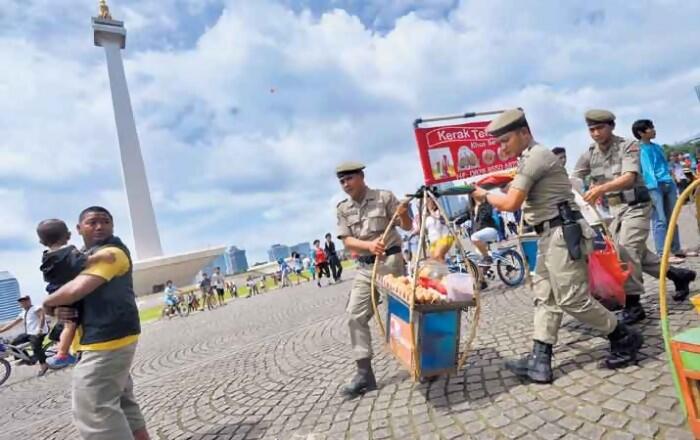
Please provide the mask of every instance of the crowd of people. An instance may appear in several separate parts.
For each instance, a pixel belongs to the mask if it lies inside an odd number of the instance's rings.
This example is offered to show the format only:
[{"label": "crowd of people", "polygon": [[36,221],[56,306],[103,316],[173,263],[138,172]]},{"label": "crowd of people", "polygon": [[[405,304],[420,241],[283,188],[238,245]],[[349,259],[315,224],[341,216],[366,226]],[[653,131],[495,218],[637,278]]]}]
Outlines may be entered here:
[{"label": "crowd of people", "polygon": [[[314,247],[309,255],[303,256],[296,251],[287,259],[281,258],[277,260],[278,269],[273,273],[256,276],[252,274],[247,275],[245,279],[245,285],[248,294],[244,297],[251,297],[265,292],[268,288],[282,288],[299,285],[303,282],[315,281],[318,287],[322,287],[322,278],[327,278],[327,285],[341,282],[343,269],[340,256],[337,251],[331,234],[327,233],[323,244],[317,239],[313,241]],[[227,279],[219,267],[215,267],[210,276],[206,271],[202,271],[197,289],[179,290],[170,279],[165,284],[163,300],[164,305],[162,313],[163,318],[176,315],[176,307],[182,303],[186,304],[189,312],[209,310],[225,305],[226,293],[231,299],[243,297],[235,279]]]}]

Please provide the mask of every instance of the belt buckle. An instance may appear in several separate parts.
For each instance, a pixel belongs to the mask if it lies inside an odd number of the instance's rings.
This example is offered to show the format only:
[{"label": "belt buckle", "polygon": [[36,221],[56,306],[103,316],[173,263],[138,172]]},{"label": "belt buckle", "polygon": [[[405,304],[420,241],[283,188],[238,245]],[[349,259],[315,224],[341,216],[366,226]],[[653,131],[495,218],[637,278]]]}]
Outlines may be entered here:
[{"label": "belt buckle", "polygon": [[547,232],[548,231],[552,228],[552,224],[553,220],[551,219],[544,222],[543,223],[543,233]]},{"label": "belt buckle", "polygon": [[609,206],[617,206],[621,204],[622,204],[622,198],[618,195],[608,195],[610,196],[606,196],[607,201]]}]

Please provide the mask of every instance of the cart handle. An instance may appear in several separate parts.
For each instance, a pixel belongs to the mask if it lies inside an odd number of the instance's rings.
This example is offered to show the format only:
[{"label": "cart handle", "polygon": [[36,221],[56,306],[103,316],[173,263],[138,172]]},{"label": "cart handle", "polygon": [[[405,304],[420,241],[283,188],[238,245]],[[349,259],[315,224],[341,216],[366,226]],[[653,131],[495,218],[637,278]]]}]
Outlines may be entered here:
[{"label": "cart handle", "polygon": [[418,198],[417,199],[423,198],[426,191],[434,198],[438,198],[444,196],[448,196],[469,195],[475,191],[476,187],[470,184],[462,184],[464,185],[441,189],[435,186],[431,187],[426,186],[422,186],[414,193],[405,195],[410,199]]},{"label": "cart handle", "polygon": [[480,116],[485,116],[499,114],[504,112],[507,110],[494,110],[496,111],[474,112],[468,112],[459,114],[433,117],[421,118],[420,117],[415,120],[413,124],[414,128],[419,128],[420,124],[434,122],[457,119],[466,119],[475,117]]}]

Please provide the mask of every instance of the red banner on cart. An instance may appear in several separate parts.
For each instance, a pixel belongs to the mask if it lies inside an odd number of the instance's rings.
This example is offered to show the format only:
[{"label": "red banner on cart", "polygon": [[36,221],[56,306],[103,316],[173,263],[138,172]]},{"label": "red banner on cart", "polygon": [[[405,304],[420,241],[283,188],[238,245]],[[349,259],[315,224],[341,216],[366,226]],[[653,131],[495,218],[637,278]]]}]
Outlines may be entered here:
[{"label": "red banner on cart", "polygon": [[424,128],[416,128],[415,132],[426,185],[435,184],[458,180],[465,180],[470,181],[485,175],[515,168],[517,164],[517,158],[509,158],[500,153],[498,141],[484,130],[490,121],[481,121],[447,126]]}]

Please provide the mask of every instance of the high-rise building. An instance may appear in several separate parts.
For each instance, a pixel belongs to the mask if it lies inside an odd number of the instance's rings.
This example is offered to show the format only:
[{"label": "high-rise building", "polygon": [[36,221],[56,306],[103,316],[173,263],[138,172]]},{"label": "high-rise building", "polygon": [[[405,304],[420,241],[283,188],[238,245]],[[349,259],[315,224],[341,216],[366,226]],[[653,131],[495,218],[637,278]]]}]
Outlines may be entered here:
[{"label": "high-rise building", "polygon": [[291,254],[290,249],[288,246],[280,244],[273,244],[268,251],[268,257],[270,262],[274,262],[281,258],[284,259],[288,258]]},{"label": "high-rise building", "polygon": [[248,270],[248,264],[245,250],[237,248],[236,246],[230,246],[226,251],[225,255],[227,260],[227,273],[235,274],[245,272]]},{"label": "high-rise building", "polygon": [[295,245],[290,248],[290,252],[295,252],[303,256],[309,256],[311,253],[311,247],[309,243],[307,242],[303,242]]},{"label": "high-rise building", "polygon": [[16,318],[20,311],[20,307],[18,301],[17,301],[20,296],[20,291],[18,281],[8,272],[4,271],[0,271],[0,321],[10,320]]},{"label": "high-rise building", "polygon": [[[452,196],[448,197],[441,197],[438,199],[445,211],[448,217],[454,218],[466,212],[469,206],[469,200],[468,196]],[[456,186],[456,183],[460,184],[463,182],[446,182],[437,186],[443,190]]]},{"label": "high-rise building", "polygon": [[201,272],[205,272],[209,275],[211,275],[216,267],[220,267],[221,273],[226,274],[231,273],[226,269],[228,269],[227,265],[226,256],[225,254],[221,254],[201,269]]}]

